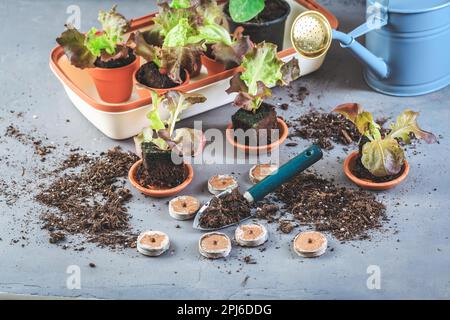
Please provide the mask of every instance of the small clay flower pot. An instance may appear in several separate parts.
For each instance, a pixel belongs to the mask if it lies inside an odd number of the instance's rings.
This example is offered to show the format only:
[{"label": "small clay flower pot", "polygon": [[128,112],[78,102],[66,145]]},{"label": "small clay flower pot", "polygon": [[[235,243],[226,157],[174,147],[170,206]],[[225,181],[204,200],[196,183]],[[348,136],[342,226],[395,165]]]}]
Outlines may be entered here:
[{"label": "small clay flower pot", "polygon": [[138,70],[140,63],[139,56],[131,64],[118,68],[91,68],[87,70],[93,80],[100,98],[105,102],[113,104],[116,103],[123,103],[129,100],[132,94],[134,73]]},{"label": "small clay flower pot", "polygon": [[211,76],[222,72],[226,70],[225,67],[225,65],[203,54],[201,57],[201,61],[207,70],[209,76]]},{"label": "small clay flower pot", "polygon": [[135,82],[137,87],[144,89],[151,90],[155,92],[159,95],[162,95],[169,91],[175,91],[184,92],[183,89],[185,86],[189,84],[190,80],[190,74],[185,69],[185,73],[186,77],[183,83],[177,86],[170,88],[153,88],[143,84],[138,81],[136,76],[139,70],[139,68],[137,68],[134,72],[133,76],[132,76]]},{"label": "small clay flower pot", "polygon": [[348,179],[363,189],[379,191],[386,190],[390,189],[395,187],[405,180],[409,172],[409,166],[408,162],[404,159],[404,164],[401,175],[394,179],[390,181],[382,182],[376,182],[366,179],[361,179],[354,175],[353,170],[356,161],[359,155],[358,151],[353,151],[345,160],[343,166],[344,172]]},{"label": "small clay flower pot", "polygon": [[163,198],[172,196],[178,193],[184,189],[192,182],[194,175],[193,167],[189,163],[184,163],[184,166],[187,173],[187,177],[185,181],[181,184],[176,187],[169,189],[165,189],[149,188],[141,186],[137,180],[136,177],[137,172],[143,161],[139,159],[130,169],[128,174],[128,178],[131,184],[142,193],[148,196],[159,198]]},{"label": "small clay flower pot", "polygon": [[235,141],[234,134],[233,124],[231,122],[228,126],[226,130],[226,137],[229,143],[238,149],[244,150],[246,152],[260,152],[264,151],[268,152],[277,148],[287,139],[288,133],[288,126],[281,118],[277,118],[280,133],[279,140],[275,141],[268,145],[249,146],[240,144]]}]

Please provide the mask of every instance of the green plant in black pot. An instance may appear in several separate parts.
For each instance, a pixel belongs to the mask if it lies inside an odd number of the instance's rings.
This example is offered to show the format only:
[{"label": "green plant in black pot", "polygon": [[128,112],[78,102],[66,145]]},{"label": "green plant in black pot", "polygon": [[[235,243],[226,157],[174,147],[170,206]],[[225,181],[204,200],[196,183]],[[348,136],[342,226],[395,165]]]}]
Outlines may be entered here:
[{"label": "green plant in black pot", "polygon": [[244,28],[244,34],[249,35],[252,41],[256,43],[264,41],[275,43],[281,51],[283,48],[284,34],[286,21],[291,9],[288,3],[284,0],[230,0],[225,9],[230,29],[233,30],[240,26]]},{"label": "green plant in black pot", "polygon": [[240,108],[232,117],[232,129],[242,129],[244,132],[252,129],[255,136],[253,140],[258,142],[258,145],[261,145],[261,130],[267,134],[268,142],[271,143],[270,136],[270,131],[280,129],[280,123],[284,128],[286,123],[279,119],[273,106],[264,102],[265,97],[271,96],[271,90],[268,88],[278,85],[287,85],[292,81],[300,77],[300,71],[298,60],[294,58],[287,62],[283,62],[277,55],[277,48],[275,44],[263,42],[252,48],[245,56],[241,65],[243,71],[235,75],[230,81],[230,86],[227,90],[227,93],[238,93],[233,104]]},{"label": "green plant in black pot", "polygon": [[[137,179],[144,188],[149,186],[160,189],[174,188],[183,182],[186,177],[186,172],[182,157],[186,155],[194,154],[200,148],[202,148],[203,141],[202,132],[198,133],[194,129],[182,128],[176,130],[175,125],[180,119],[181,113],[195,104],[204,102],[206,99],[203,95],[197,94],[185,94],[175,91],[169,91],[161,96],[152,91],[152,109],[147,116],[150,122],[149,126],[142,131],[139,135],[135,137],[135,141],[137,152],[142,155],[143,164],[137,172]],[[170,116],[164,121],[160,115],[160,108],[164,108],[169,112]]]}]

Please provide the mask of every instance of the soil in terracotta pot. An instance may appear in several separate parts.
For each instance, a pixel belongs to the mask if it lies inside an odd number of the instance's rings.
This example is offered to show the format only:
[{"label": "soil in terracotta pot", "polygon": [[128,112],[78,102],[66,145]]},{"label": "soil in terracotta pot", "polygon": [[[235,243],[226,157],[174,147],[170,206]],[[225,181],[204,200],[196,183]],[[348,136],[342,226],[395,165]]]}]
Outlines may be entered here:
[{"label": "soil in terracotta pot", "polygon": [[136,178],[140,185],[146,188],[169,189],[177,187],[185,181],[187,177],[187,173],[184,164],[173,164],[171,151],[164,151],[159,149],[152,143],[143,142],[142,146],[143,152],[143,164],[137,169]]},{"label": "soil in terracotta pot", "polygon": [[236,223],[250,216],[252,206],[239,192],[237,188],[230,193],[222,197],[214,197],[211,201],[209,206],[200,219],[200,226],[204,228],[219,228],[223,226]]},{"label": "soil in terracotta pot", "polygon": [[378,177],[371,174],[369,170],[366,169],[363,165],[361,160],[362,148],[365,143],[369,142],[368,138],[364,136],[361,140],[359,147],[359,156],[357,157],[353,168],[351,168],[351,172],[357,177],[361,179],[364,179],[369,180],[373,182],[381,183],[391,181],[397,178],[402,174],[404,170],[404,165],[401,170],[398,174],[394,175],[391,175],[383,177]]},{"label": "soil in terracotta pot", "polygon": [[[269,22],[277,19],[283,16],[286,12],[285,8],[280,1],[276,0],[272,0],[268,1],[265,1],[265,9],[254,18],[246,23],[255,23],[260,24],[265,22]],[[225,10],[226,10],[226,14],[229,15],[228,6],[227,6]]]},{"label": "soil in terracotta pot", "polygon": [[103,61],[99,58],[98,57],[95,63],[95,66],[99,68],[105,68],[110,69],[123,67],[128,65],[132,63],[136,60],[136,56],[131,48],[128,48],[129,53],[127,57],[114,60],[107,61],[107,62]]},{"label": "soil in terracotta pot", "polygon": [[[162,89],[166,89],[173,88],[180,85],[172,81],[167,74],[161,74],[157,65],[152,62],[148,62],[140,67],[136,75],[137,81],[142,84],[152,88]],[[184,71],[182,71],[182,76],[183,82],[186,78],[186,75]]]},{"label": "soil in terracotta pot", "polygon": [[[232,117],[233,129],[241,129],[245,131],[251,129],[255,129],[251,132],[247,132],[248,135],[245,140],[245,145],[254,145],[255,140],[258,145],[266,145],[272,143],[271,135],[271,131],[274,130],[279,129],[276,112],[273,106],[264,102],[256,112],[256,113],[242,109],[239,109]],[[259,134],[261,130],[265,130],[267,134],[267,139],[262,139],[265,141],[259,141]],[[234,138],[238,141],[237,137]],[[281,130],[279,132],[281,135]]]}]

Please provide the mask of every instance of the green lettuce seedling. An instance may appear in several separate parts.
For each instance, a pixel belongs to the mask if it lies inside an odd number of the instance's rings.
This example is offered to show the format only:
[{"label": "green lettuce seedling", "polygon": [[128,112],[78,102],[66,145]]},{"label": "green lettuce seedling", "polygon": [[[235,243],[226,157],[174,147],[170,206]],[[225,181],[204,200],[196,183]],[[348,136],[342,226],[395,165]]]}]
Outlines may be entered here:
[{"label": "green lettuce seedling", "polygon": [[432,133],[422,130],[418,125],[416,119],[420,113],[409,110],[405,110],[397,117],[396,122],[390,125],[390,129],[387,134],[383,136],[380,131],[380,126],[375,122],[371,113],[363,110],[359,104],[348,104],[336,108],[332,111],[342,114],[349,120],[354,123],[360,134],[368,139],[361,139],[362,147],[361,161],[364,167],[373,175],[377,177],[383,177],[398,174],[402,169],[405,157],[404,152],[399,143],[401,141],[406,144],[411,143],[411,133],[417,138],[422,139],[428,143],[432,143],[436,142],[436,138]]},{"label": "green lettuce seedling", "polygon": [[254,18],[265,9],[265,0],[229,0],[229,12],[231,17],[234,22],[240,23],[247,22]]},{"label": "green lettuce seedling", "polygon": [[230,81],[230,86],[226,92],[228,93],[239,92],[234,101],[234,105],[249,111],[256,112],[263,102],[263,99],[271,95],[271,90],[268,88],[278,85],[287,85],[292,81],[300,77],[300,70],[298,60],[294,58],[285,64],[277,55],[277,45],[270,43],[263,42],[250,49],[245,56],[241,65],[243,71],[235,75]]},{"label": "green lettuce seedling", "polygon": [[123,37],[129,30],[129,23],[125,17],[116,11],[116,5],[108,12],[100,11],[98,19],[102,26],[102,31],[99,31],[95,28],[91,28],[91,30],[85,34],[81,33],[77,29],[70,25],[66,25],[67,29],[56,39],[57,43],[63,47],[66,55],[69,59],[72,65],[82,69],[87,68],[95,68],[95,63],[99,57],[102,61],[106,62],[123,58],[128,58],[129,54],[129,42],[125,43]]},{"label": "green lettuce seedling", "polygon": [[[205,102],[206,98],[200,94],[195,94],[181,93],[177,91],[169,91],[160,97],[156,92],[151,91],[152,101],[152,109],[147,115],[149,122],[149,126],[142,131],[135,139],[136,144],[139,145],[143,142],[153,142],[160,150],[167,151],[173,150],[180,151],[185,148],[181,145],[183,141],[193,141],[192,136],[194,133],[193,129],[186,128],[175,130],[175,125],[180,119],[181,113],[195,104]],[[160,117],[159,108],[165,108],[170,114],[169,118],[164,120]]]}]

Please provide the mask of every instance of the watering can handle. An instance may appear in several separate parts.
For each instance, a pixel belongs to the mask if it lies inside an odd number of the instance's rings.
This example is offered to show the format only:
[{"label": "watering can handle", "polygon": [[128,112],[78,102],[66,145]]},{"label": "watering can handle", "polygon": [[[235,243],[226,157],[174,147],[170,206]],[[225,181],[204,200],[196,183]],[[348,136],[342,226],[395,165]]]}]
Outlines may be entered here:
[{"label": "watering can handle", "polygon": [[279,168],[274,174],[270,175],[244,193],[244,197],[250,202],[262,200],[265,196],[276,189],[297,174],[305,170],[322,158],[323,154],[320,148],[316,145],[312,145],[301,153]]},{"label": "watering can handle", "polygon": [[366,14],[366,22],[349,33],[348,35],[355,39],[373,30],[378,29],[388,24],[388,12],[389,0],[375,0],[367,7]]}]

